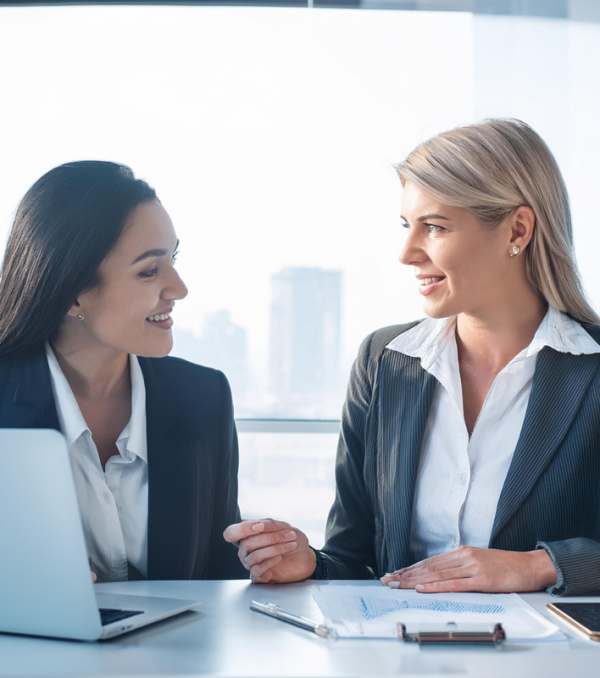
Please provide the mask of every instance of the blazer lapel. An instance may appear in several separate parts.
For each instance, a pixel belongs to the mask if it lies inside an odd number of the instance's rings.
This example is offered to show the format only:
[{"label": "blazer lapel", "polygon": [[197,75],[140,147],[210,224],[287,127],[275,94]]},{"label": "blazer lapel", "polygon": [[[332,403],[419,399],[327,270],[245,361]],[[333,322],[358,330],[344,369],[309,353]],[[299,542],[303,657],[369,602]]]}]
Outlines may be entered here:
[{"label": "blazer lapel", "polygon": [[590,383],[600,366],[600,354],[580,355],[561,353],[547,347],[540,351],[534,375],[530,397],[522,429],[500,497],[490,540],[490,546],[496,536],[506,525],[530,493],[538,479],[547,467],[568,430]]},{"label": "blazer lapel", "polygon": [[53,396],[51,379],[45,351],[43,348],[34,352],[15,359],[7,384],[0,409],[0,428],[49,428],[61,431]]},{"label": "blazer lapel", "polygon": [[380,385],[379,454],[380,464],[379,483],[380,501],[384,509],[383,515],[386,547],[388,551],[388,566],[396,569],[410,564],[410,535],[414,492],[419,464],[422,440],[437,381],[433,376],[421,367],[420,360],[392,350],[385,350],[380,367]]},{"label": "blazer lapel", "polygon": [[178,391],[160,379],[151,359],[139,358],[144,378],[146,394],[147,440],[149,485],[148,510],[148,579],[190,579],[194,555],[196,549],[195,536],[197,532],[195,523],[198,513],[198,469],[197,454],[191,453],[190,446],[194,442],[186,432],[177,428],[178,409]]}]

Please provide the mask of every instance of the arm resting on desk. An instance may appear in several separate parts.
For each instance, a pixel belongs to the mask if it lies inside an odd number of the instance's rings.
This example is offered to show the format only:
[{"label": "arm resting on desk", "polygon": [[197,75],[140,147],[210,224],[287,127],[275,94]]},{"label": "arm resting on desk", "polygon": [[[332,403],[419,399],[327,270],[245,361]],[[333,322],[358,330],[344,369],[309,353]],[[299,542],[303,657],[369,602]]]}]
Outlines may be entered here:
[{"label": "arm resting on desk", "polygon": [[591,539],[579,537],[555,542],[538,542],[537,547],[545,550],[552,560],[557,572],[557,582],[555,586],[549,588],[548,592],[556,596],[596,595],[600,594],[600,543]]},{"label": "arm resting on desk", "polygon": [[230,387],[225,375],[221,374],[221,414],[220,418],[221,432],[218,473],[214,489],[213,517],[209,547],[210,557],[208,571],[204,578],[209,579],[248,579],[248,573],[241,563],[237,555],[237,548],[223,539],[223,532],[229,524],[241,522],[238,504],[238,473],[239,457],[237,436],[233,414],[233,405]]},{"label": "arm resting on desk", "polygon": [[377,568],[375,549],[375,521],[371,500],[364,479],[367,420],[372,398],[375,368],[370,360],[373,337],[372,333],[362,344],[350,376],[347,395],[342,414],[341,429],[336,458],[336,496],[328,518],[326,532],[326,543],[321,551],[315,551],[317,556],[317,569],[313,575],[314,579],[373,579]]}]

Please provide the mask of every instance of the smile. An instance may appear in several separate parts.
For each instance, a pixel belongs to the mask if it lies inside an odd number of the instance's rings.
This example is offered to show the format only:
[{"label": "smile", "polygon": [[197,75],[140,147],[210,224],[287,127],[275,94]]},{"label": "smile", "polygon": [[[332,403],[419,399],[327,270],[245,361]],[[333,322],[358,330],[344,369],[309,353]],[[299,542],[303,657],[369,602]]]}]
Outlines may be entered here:
[{"label": "smile", "polygon": [[445,281],[445,277],[432,277],[422,278],[420,281],[419,290],[420,294],[426,296],[433,292]]},{"label": "smile", "polygon": [[147,318],[148,321],[154,322],[158,322],[170,319],[170,314],[166,313],[161,314],[157,315],[152,315]]}]

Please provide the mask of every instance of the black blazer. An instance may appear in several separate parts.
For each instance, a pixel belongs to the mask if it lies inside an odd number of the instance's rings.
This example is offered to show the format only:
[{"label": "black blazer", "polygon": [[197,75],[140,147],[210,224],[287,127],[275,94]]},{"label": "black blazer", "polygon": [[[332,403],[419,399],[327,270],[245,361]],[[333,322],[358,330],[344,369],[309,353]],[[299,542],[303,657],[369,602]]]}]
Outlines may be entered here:
[{"label": "black blazer", "polygon": [[[336,498],[328,519],[325,547],[318,553],[316,578],[354,579],[378,576],[411,565],[410,538],[414,491],[424,430],[437,380],[421,367],[420,360],[385,348],[392,339],[416,324],[384,328],[366,337],[352,371],[344,410],[336,464]],[[538,356],[531,392],[522,429],[496,509],[489,548],[523,551],[545,548],[557,568],[558,580],[552,592],[558,595],[600,594],[600,354],[574,355],[543,347]],[[600,344],[600,327],[584,326],[593,339]]]},{"label": "black blazer", "polygon": [[[224,541],[222,534],[225,527],[240,520],[237,498],[238,450],[230,387],[223,373],[176,358],[140,358],[139,362],[144,376],[146,395],[148,469],[148,578],[152,580],[223,579],[247,578],[248,574],[239,561],[236,548]],[[44,347],[29,354],[0,361],[0,428],[49,428],[60,430],[45,351]]]}]

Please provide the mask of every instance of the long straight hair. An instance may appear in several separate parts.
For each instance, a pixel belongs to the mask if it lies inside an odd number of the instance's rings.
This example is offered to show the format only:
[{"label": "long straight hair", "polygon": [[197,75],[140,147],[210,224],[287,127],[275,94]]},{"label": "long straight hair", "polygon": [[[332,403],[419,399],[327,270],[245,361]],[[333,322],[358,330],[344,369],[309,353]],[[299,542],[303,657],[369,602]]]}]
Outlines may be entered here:
[{"label": "long straight hair", "polygon": [[38,348],[57,331],[62,320],[80,294],[93,288],[99,283],[98,267],[117,242],[135,208],[142,203],[157,199],[156,193],[146,182],[135,178],[129,167],[106,161],[81,161],[64,164],[49,171],[31,186],[19,204],[7,244],[0,274],[0,359]]},{"label": "long straight hair", "polygon": [[555,159],[548,147],[538,134],[524,122],[513,119],[490,119],[478,124],[466,126],[445,132],[419,145],[397,168],[402,181],[411,180],[442,203],[467,209],[477,216],[484,226],[494,227],[519,206],[529,206],[535,214],[535,225],[532,239],[525,251],[527,278],[546,302],[580,322],[600,325],[600,318],[589,303],[583,288],[575,257],[569,199],[564,181]]}]

